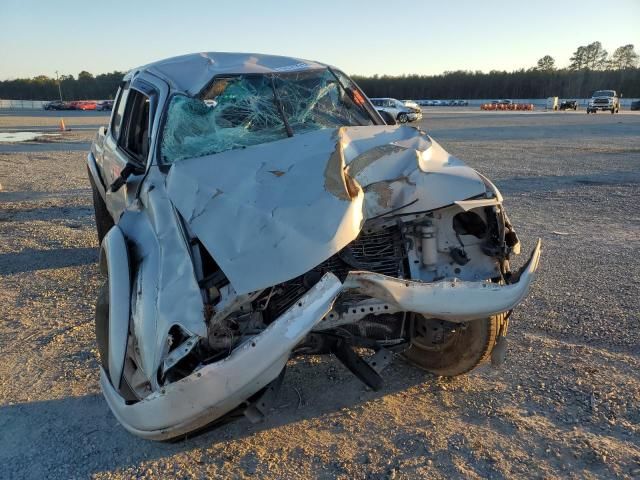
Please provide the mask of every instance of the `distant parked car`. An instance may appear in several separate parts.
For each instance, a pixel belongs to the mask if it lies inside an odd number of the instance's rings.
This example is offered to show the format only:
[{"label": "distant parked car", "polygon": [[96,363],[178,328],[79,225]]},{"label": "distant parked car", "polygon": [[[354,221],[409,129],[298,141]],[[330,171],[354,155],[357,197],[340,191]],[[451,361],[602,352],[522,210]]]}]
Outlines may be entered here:
[{"label": "distant parked car", "polygon": [[630,110],[640,110],[640,100],[637,100],[632,102],[631,101]]},{"label": "distant parked car", "polygon": [[78,110],[96,110],[97,106],[97,102],[95,101],[81,101],[83,102],[79,102],[79,105],[75,108]]},{"label": "distant parked car", "polygon": [[60,101],[53,101],[47,103],[43,105],[43,109],[48,110],[68,110],[69,108],[69,104],[68,102]]},{"label": "distant parked car", "polygon": [[391,98],[373,98],[370,99],[372,103],[378,111],[385,111],[400,123],[405,123],[418,120],[422,118],[422,113],[420,108],[416,104],[416,107],[409,107],[399,100]]},{"label": "distant parked car", "polygon": [[112,100],[104,100],[96,103],[96,107],[95,109],[99,111],[111,111],[115,102]]},{"label": "distant parked car", "polygon": [[69,109],[72,110],[96,110],[96,106],[97,102],[95,101],[79,100],[77,101],[73,101],[69,103]]},{"label": "distant parked car", "polygon": [[577,101],[575,100],[563,100],[559,106],[559,110],[577,110]]}]

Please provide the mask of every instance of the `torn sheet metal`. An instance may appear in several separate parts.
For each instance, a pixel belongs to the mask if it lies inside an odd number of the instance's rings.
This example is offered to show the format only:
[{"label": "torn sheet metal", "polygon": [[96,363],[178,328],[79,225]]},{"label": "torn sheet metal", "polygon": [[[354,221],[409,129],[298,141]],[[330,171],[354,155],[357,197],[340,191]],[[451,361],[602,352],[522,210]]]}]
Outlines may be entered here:
[{"label": "torn sheet metal", "polygon": [[456,281],[452,280],[426,283],[390,277],[370,272],[350,272],[344,283],[344,290],[368,296],[396,305],[400,311],[408,311],[422,314],[430,318],[436,318],[456,322],[461,322],[484,318],[513,309],[524,297],[528,291],[538,267],[541,251],[541,244],[539,240],[517,283],[507,285],[485,282]]},{"label": "torn sheet metal", "polygon": [[423,132],[412,127],[378,126],[374,127],[349,127],[343,129],[343,143],[348,174],[365,190],[366,219],[411,204],[403,213],[410,211],[422,212],[438,208],[485,193],[486,187],[477,172],[447,152],[436,142]]},{"label": "torn sheet metal", "polygon": [[104,370],[101,371],[101,384],[106,400],[119,422],[129,431],[140,437],[159,440],[171,438],[196,429],[225,414],[253,395],[277,377],[286,363],[292,350],[303,338],[329,311],[342,286],[338,278],[328,272],[324,277],[280,317],[261,333],[239,346],[225,359],[205,366],[179,381],[166,386],[137,403],[128,404],[111,385]]},{"label": "torn sheet metal", "polygon": [[155,171],[150,173],[141,197],[145,207],[145,213],[126,210],[118,225],[124,232],[139,263],[133,278],[131,296],[131,315],[133,332],[139,340],[138,346],[141,368],[152,385],[157,384],[157,372],[169,347],[167,341],[171,327],[178,324],[183,332],[190,336],[206,337],[207,333],[204,317],[202,298],[187,245],[176,222],[173,208],[163,188],[155,188],[153,183],[162,181],[159,172]]},{"label": "torn sheet metal", "polygon": [[455,201],[454,203],[460,207],[465,211],[468,211],[477,208],[492,206],[499,206],[502,202],[495,198],[486,198],[482,199],[476,199]]},{"label": "torn sheet metal", "polygon": [[204,244],[239,294],[266,288],[303,274],[336,253],[358,236],[364,220],[412,203],[410,211],[430,210],[485,193],[485,184],[475,171],[451,156],[425,134],[411,127],[365,126],[320,130],[272,142],[198,158],[183,160],[173,165],[167,179],[168,195],[195,234]]}]

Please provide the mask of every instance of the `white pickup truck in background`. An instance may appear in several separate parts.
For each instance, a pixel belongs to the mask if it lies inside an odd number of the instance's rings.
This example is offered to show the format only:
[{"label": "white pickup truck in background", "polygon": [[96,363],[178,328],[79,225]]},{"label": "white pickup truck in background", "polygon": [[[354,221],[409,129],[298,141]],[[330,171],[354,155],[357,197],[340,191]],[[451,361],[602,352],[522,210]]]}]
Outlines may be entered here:
[{"label": "white pickup truck in background", "polygon": [[620,105],[619,102],[619,98],[615,90],[599,90],[594,92],[589,102],[586,110],[587,114],[591,113],[595,113],[599,110],[612,112],[610,114],[618,113]]}]

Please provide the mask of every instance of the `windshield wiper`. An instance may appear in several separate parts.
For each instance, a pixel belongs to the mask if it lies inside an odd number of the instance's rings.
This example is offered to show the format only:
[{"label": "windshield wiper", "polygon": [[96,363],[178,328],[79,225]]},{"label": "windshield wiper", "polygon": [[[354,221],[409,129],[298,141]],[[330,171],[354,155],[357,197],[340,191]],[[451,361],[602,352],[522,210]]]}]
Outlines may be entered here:
[{"label": "windshield wiper", "polygon": [[273,91],[274,97],[274,101],[283,120],[288,137],[292,137],[294,134],[292,129],[286,117],[283,105],[281,100],[277,92],[274,80],[274,75],[271,75],[271,86]]}]

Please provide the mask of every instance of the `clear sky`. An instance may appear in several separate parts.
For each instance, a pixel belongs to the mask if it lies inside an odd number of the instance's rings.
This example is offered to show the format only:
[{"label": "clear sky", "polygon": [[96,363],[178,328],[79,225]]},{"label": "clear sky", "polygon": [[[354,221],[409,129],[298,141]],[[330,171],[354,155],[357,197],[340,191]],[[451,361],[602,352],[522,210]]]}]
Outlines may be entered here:
[{"label": "clear sky", "polygon": [[437,1],[395,0],[296,0],[206,0],[157,0],[150,2],[110,0],[0,0],[0,79],[36,76],[40,74],[55,76],[54,72],[77,75],[83,69],[95,74],[126,69],[175,55],[203,51],[239,51],[289,55],[336,65],[350,74],[435,74],[450,70],[511,70],[530,67],[545,54],[553,55],[558,66],[566,66],[575,47],[599,40],[610,53],[619,46],[631,43],[640,51],[640,0],[538,0],[534,1],[502,0],[443,0]]}]

